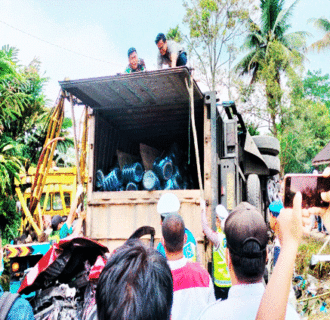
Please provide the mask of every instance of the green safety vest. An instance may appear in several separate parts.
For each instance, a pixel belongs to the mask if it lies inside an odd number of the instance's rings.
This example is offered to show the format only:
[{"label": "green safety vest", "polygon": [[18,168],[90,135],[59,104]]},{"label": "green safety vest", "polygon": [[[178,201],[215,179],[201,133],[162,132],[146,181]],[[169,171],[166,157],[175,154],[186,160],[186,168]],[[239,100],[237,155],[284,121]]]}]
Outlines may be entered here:
[{"label": "green safety vest", "polygon": [[219,287],[230,287],[231,285],[231,281],[227,265],[226,264],[225,256],[226,240],[225,234],[221,231],[216,232],[220,241],[220,245],[217,249],[214,245],[213,248],[213,276],[215,285]]}]

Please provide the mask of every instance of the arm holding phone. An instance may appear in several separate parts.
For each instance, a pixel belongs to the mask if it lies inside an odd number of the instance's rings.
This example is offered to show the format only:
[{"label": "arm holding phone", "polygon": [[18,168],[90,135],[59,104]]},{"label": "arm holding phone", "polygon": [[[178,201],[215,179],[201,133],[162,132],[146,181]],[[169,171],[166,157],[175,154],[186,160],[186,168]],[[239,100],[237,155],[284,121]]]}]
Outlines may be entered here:
[{"label": "arm holding phone", "polygon": [[285,319],[288,300],[296,256],[303,232],[303,221],[301,203],[302,205],[302,197],[300,193],[297,193],[294,199],[293,208],[284,208],[278,217],[279,231],[279,236],[281,244],[281,251],[273,273],[267,286],[259,307],[256,319],[258,320],[279,319]]}]

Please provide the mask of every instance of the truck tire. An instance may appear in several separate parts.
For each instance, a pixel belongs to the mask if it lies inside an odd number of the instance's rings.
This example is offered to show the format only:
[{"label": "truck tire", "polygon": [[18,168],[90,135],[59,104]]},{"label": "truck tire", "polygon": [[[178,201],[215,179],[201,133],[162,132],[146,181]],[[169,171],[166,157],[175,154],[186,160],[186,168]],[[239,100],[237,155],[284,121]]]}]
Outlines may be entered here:
[{"label": "truck tire", "polygon": [[259,150],[261,154],[264,154],[276,156],[279,154],[280,148],[280,144],[278,139],[274,137],[268,136],[254,136],[252,137]]},{"label": "truck tire", "polygon": [[276,156],[271,155],[267,155],[263,154],[263,158],[269,170],[270,174],[271,175],[275,175],[279,173],[280,171],[280,159]]},{"label": "truck tire", "polygon": [[280,186],[277,176],[272,176],[267,179],[267,196],[269,204],[272,202],[280,199],[279,193],[280,189]]},{"label": "truck tire", "polygon": [[258,209],[261,214],[262,212],[262,196],[259,178],[257,174],[250,174],[247,179],[246,187],[247,193],[247,201]]}]

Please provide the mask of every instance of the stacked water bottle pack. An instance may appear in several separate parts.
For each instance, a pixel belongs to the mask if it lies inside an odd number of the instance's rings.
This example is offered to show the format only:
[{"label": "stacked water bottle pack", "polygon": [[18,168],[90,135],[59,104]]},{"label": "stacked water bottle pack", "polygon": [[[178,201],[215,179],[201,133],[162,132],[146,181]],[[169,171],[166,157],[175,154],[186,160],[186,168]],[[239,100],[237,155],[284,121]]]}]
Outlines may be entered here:
[{"label": "stacked water bottle pack", "polygon": [[161,158],[156,158],[153,164],[152,170],[144,170],[141,163],[137,162],[132,165],[125,165],[121,171],[118,167],[112,169],[108,175],[104,176],[103,172],[99,169],[96,173],[96,186],[97,190],[102,191],[147,190],[164,190],[187,189],[192,188],[192,184],[191,179],[186,178],[187,174],[183,177],[180,172],[188,172],[183,166],[180,171],[178,166],[174,164],[177,160],[173,152],[172,155]]}]

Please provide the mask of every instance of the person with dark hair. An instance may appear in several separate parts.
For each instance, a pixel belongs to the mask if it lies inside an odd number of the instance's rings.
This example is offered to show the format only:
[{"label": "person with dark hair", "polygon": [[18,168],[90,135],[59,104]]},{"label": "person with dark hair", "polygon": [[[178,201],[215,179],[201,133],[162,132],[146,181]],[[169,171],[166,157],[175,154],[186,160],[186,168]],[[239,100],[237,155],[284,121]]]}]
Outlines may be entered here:
[{"label": "person with dark hair", "polygon": [[[179,213],[180,207],[180,202],[178,198],[175,194],[171,193],[166,193],[162,195],[157,204],[157,210],[161,217],[161,224],[162,224],[166,216],[175,213]],[[196,241],[192,233],[189,229],[185,228],[185,236],[186,234],[183,250],[184,257],[188,259],[189,261],[194,262],[199,261],[199,259]],[[159,242],[157,248],[158,251],[165,257],[166,257],[165,249],[162,243],[163,242]]]},{"label": "person with dark hair", "polygon": [[165,249],[167,260],[172,272],[174,290],[173,295],[172,320],[191,320],[198,319],[200,313],[208,304],[215,301],[213,284],[209,274],[198,262],[190,262],[183,256],[183,248],[186,236],[184,222],[182,218],[179,214],[171,214],[166,216],[162,224],[163,244]]},{"label": "person with dark hair", "polygon": [[183,47],[179,43],[172,40],[167,40],[163,33],[159,33],[156,38],[155,42],[159,50],[157,61],[158,69],[162,69],[163,65],[167,65],[172,68],[180,66],[185,66],[187,63],[187,55]]},{"label": "person with dark hair", "polygon": [[164,257],[152,248],[146,248],[139,240],[133,239],[127,241],[124,245],[117,249],[115,253],[110,257],[106,265],[100,275],[96,291],[96,299],[98,320],[125,320],[129,319],[140,320],[170,320],[171,309],[173,298],[173,283],[171,271]]},{"label": "person with dark hair", "polygon": [[137,53],[136,49],[133,47],[131,47],[128,51],[128,59],[129,63],[125,71],[125,73],[129,73],[145,71],[146,69],[145,63],[143,59],[139,59]]},{"label": "person with dark hair", "polygon": [[[256,318],[261,299],[265,290],[262,280],[265,268],[267,256],[267,245],[268,241],[267,228],[266,224],[260,212],[253,206],[246,202],[243,202],[234,209],[225,222],[225,233],[227,241],[226,259],[232,283],[232,287],[229,291],[228,299],[224,301],[219,301],[207,307],[203,312],[200,318],[201,320],[224,319],[233,319],[237,320],[242,319],[247,320]],[[287,307],[286,319],[299,319],[298,314],[289,303]]]},{"label": "person with dark hair", "polygon": [[70,210],[68,217],[58,215],[54,215],[51,220],[51,226],[52,230],[48,238],[51,244],[57,243],[62,239],[70,235],[75,231],[78,234],[80,231],[82,226],[82,222],[86,217],[84,212],[81,213],[78,219],[77,225],[79,226],[79,231],[77,227],[73,231],[72,225],[75,218],[76,213],[80,213],[80,207],[77,208],[78,203],[80,197],[83,192],[83,185],[78,185],[76,195],[71,205]]}]

